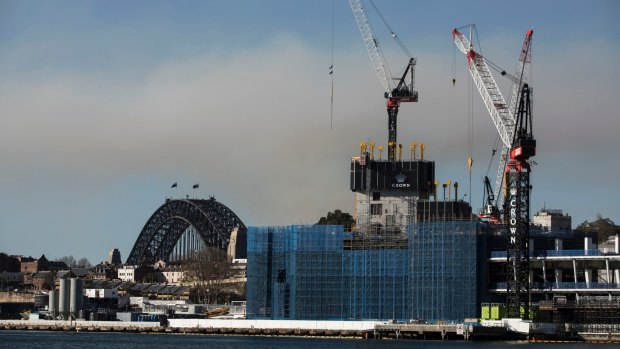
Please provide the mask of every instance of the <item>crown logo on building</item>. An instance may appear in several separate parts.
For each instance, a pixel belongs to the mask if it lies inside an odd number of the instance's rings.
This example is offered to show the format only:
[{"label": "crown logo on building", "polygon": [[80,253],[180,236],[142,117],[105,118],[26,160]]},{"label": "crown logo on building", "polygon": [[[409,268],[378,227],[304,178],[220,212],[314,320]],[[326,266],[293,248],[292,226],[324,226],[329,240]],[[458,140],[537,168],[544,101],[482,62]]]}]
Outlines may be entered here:
[{"label": "crown logo on building", "polygon": [[517,189],[515,188],[511,188],[510,191],[510,195],[514,196],[517,195]]},{"label": "crown logo on building", "polygon": [[399,173],[399,174],[395,176],[395,178],[398,183],[402,183],[406,180],[407,176],[403,173]]}]

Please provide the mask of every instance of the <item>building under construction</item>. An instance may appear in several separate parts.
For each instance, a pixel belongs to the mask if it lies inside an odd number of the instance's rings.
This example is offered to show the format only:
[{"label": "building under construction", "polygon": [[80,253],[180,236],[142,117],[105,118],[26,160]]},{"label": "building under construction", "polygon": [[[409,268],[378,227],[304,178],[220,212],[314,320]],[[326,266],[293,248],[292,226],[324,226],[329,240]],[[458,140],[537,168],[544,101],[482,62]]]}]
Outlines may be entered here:
[{"label": "building under construction", "polygon": [[[362,155],[351,160],[350,187],[356,198],[356,224],[351,231],[345,231],[343,226],[326,226],[250,227],[248,231],[247,314],[248,318],[295,319],[360,319],[445,321],[460,322],[467,318],[490,320],[506,317],[506,301],[508,269],[507,256],[508,237],[505,225],[482,222],[473,214],[469,204],[457,198],[458,183],[439,184],[435,179],[434,162],[417,158],[413,151],[408,161],[384,161],[374,158],[368,145]],[[598,325],[620,326],[620,308],[618,304],[620,269],[620,247],[617,236],[606,242],[598,242],[582,234],[572,232],[570,218],[559,211],[544,209],[534,215],[528,243],[530,262],[528,282],[530,286],[528,317],[536,321],[574,324],[596,330]]]},{"label": "building under construction", "polygon": [[[452,199],[452,194],[445,198],[447,185],[443,186],[443,200],[438,198],[434,173],[434,162],[415,158],[413,152],[409,161],[384,161],[375,159],[367,146],[360,156],[351,160],[350,188],[356,195],[356,225],[352,231],[347,231],[341,226],[250,227],[248,231],[247,316],[251,318],[294,319],[366,319],[399,320],[422,319],[429,321],[461,321],[465,318],[477,316],[479,301],[478,275],[481,271],[478,260],[484,253],[478,243],[478,225],[471,217],[471,208],[466,202]],[[456,183],[450,189],[459,187]]]},{"label": "building under construction", "polygon": [[[485,104],[502,142],[495,189],[486,178],[486,210],[476,217],[469,204],[459,199],[457,183],[435,181],[435,163],[424,159],[424,145],[411,142],[409,160],[403,160],[403,146],[397,143],[397,117],[401,103],[418,102],[418,95],[414,83],[416,61],[391,29],[391,35],[410,58],[401,78],[390,76],[371,25],[361,0],[348,0],[375,71],[384,89],[388,119],[387,160],[382,160],[384,147],[380,146],[376,159],[374,142],[361,143],[359,156],[352,157],[350,168],[350,188],[355,194],[355,227],[349,232],[338,226],[302,226],[250,228],[248,232],[247,311],[250,318],[295,319],[382,319],[462,322],[467,318],[481,317],[490,321],[484,310],[495,309],[495,318],[506,317],[560,322],[620,324],[620,310],[615,299],[620,293],[620,248],[617,235],[613,250],[603,251],[583,236],[577,244],[564,217],[541,215],[533,223],[563,222],[562,230],[532,227],[530,217],[530,186],[531,159],[536,153],[528,73],[530,64],[532,30],[528,30],[519,57],[516,73],[512,76],[488,61],[492,68],[513,81],[509,100],[504,99],[485,58],[473,44],[478,41],[475,27],[471,24],[468,38],[457,28],[452,32],[455,45],[467,58],[469,72]],[[469,166],[471,172],[472,161],[470,153]]]}]

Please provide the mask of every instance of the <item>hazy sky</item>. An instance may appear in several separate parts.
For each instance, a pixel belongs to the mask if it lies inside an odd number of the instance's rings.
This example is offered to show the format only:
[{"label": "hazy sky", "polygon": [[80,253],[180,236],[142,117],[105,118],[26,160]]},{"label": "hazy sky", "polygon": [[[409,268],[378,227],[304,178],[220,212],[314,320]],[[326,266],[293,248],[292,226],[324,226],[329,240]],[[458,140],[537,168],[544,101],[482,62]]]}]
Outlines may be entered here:
[{"label": "hazy sky", "polygon": [[[247,225],[278,225],[316,222],[320,216],[337,208],[353,212],[353,196],[348,187],[350,157],[359,151],[359,142],[370,138],[384,144],[387,138],[386,115],[382,89],[374,73],[346,0],[335,0],[334,84],[335,90],[333,130],[330,126],[330,85],[332,0],[298,1],[0,1],[0,252],[38,256],[43,253],[52,258],[70,254],[99,262],[111,248],[119,248],[124,261],[145,222],[168,196],[214,197],[235,211]],[[573,225],[600,214],[620,222],[619,150],[620,44],[619,30],[620,2],[613,1],[374,1],[418,61],[415,84],[420,94],[420,103],[403,105],[399,115],[399,141],[406,145],[414,139],[427,144],[426,158],[436,161],[437,179],[459,181],[462,195],[469,191],[467,156],[468,83],[464,55],[456,55],[456,86],[451,86],[453,50],[451,28],[475,22],[485,56],[509,71],[514,70],[526,29],[535,28],[533,53],[534,133],[539,145],[533,175],[533,214],[545,200],[547,208],[563,209],[573,216]],[[474,93],[474,167],[472,175],[472,206],[479,208],[482,200],[481,179],[486,172],[496,132],[476,90]],[[407,60],[392,43],[383,25],[369,8],[370,17],[393,71],[400,72]],[[502,80],[505,96],[510,85]]]}]

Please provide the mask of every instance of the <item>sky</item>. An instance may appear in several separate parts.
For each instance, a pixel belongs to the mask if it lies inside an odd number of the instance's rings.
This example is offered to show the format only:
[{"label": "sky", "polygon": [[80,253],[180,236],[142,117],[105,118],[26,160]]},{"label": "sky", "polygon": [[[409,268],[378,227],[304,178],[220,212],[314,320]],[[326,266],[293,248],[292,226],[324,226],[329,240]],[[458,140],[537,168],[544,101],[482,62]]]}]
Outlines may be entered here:
[{"label": "sky", "polygon": [[[67,255],[88,258],[93,264],[105,259],[109,250],[117,247],[125,260],[143,225],[167,197],[214,197],[235,212],[247,226],[312,224],[334,208],[353,213],[353,194],[348,188],[350,158],[359,152],[359,143],[370,139],[384,145],[387,141],[387,120],[382,88],[373,70],[347,1],[342,0],[188,1],[62,1],[0,0],[0,252],[55,258]],[[426,144],[425,158],[436,161],[436,179],[459,181],[461,195],[468,194],[476,211],[482,204],[482,178],[486,173],[497,133],[477,91],[470,92],[465,57],[453,48],[451,29],[475,22],[483,54],[509,72],[514,71],[526,30],[534,28],[531,83],[534,90],[534,134],[538,144],[532,176],[532,214],[542,207],[562,209],[573,217],[573,226],[601,215],[620,223],[619,149],[620,41],[617,26],[620,15],[620,1],[402,1],[374,0],[382,15],[417,59],[416,82],[420,102],[400,106],[398,141],[406,145],[415,140]],[[367,10],[391,71],[401,72],[407,61],[370,5]],[[334,65],[333,120],[330,114],[330,64]],[[469,142],[473,143],[471,183],[467,163]],[[473,110],[473,137],[468,137],[469,104]],[[498,77],[498,83],[507,97],[510,84]],[[497,165],[492,164],[489,174],[494,178]]]}]

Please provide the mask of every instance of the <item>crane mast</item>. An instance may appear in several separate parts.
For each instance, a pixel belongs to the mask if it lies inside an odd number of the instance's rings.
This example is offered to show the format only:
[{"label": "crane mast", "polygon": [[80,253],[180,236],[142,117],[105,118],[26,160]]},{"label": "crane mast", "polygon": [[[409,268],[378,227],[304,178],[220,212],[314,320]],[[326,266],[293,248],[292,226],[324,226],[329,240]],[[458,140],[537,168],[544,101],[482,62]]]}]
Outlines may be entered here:
[{"label": "crane mast", "polygon": [[507,292],[507,316],[513,318],[521,317],[521,307],[523,307],[523,319],[529,319],[529,250],[528,246],[530,221],[529,213],[531,188],[530,183],[531,166],[527,160],[536,154],[536,141],[533,136],[531,105],[531,90],[528,84],[524,84],[519,94],[515,134],[510,152],[510,159],[505,169],[507,193],[504,208],[504,216],[506,220],[508,231],[507,259],[508,263]]},{"label": "crane mast", "polygon": [[[414,89],[415,70],[416,58],[410,57],[406,68],[396,87],[392,87],[389,71],[385,63],[377,40],[361,0],[348,0],[358,26],[365,46],[367,50],[374,69],[384,89],[384,96],[387,100],[388,124],[388,161],[396,161],[395,151],[397,146],[397,118],[399,107],[401,102],[418,102],[418,93]],[[392,32],[392,36],[396,39],[396,35]]]}]

